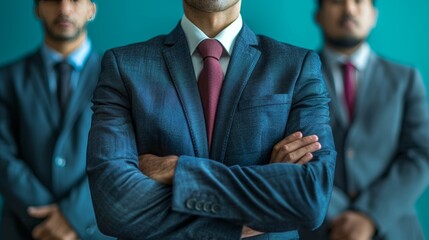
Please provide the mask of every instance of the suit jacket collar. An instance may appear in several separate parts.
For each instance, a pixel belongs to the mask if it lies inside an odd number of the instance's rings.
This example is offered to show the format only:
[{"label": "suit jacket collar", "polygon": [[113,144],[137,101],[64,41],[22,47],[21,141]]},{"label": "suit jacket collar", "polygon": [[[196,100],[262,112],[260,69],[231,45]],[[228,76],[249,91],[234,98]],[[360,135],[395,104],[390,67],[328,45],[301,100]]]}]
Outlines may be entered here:
[{"label": "suit jacket collar", "polygon": [[224,160],[225,153],[231,127],[235,112],[242,93],[252,72],[261,54],[259,50],[254,47],[258,45],[257,36],[244,24],[237,38],[224,81],[218,107],[212,145],[210,154],[208,148],[203,110],[188,45],[186,38],[180,24],[166,37],[165,43],[168,47],[162,52],[186,116],[192,139],[196,156],[214,159],[220,161]]}]

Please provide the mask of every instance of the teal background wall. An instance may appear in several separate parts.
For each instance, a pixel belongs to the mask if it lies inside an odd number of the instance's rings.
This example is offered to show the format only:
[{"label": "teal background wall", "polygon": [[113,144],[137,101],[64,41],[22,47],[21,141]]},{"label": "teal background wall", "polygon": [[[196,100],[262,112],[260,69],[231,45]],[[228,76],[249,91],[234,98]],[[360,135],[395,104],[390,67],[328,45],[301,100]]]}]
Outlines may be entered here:
[{"label": "teal background wall", "polygon": [[[111,0],[107,1],[95,0],[98,6],[98,13],[95,21],[89,24],[90,36],[95,46],[101,51],[117,46],[148,39],[156,35],[168,33],[178,22],[183,13],[181,0],[158,0],[154,1],[136,0]],[[379,10],[379,21],[377,27],[370,36],[369,42],[378,53],[390,59],[403,63],[415,66],[420,69],[428,89],[429,79],[429,0],[377,0],[377,6]],[[315,8],[315,0],[243,0],[242,14],[245,21],[255,32],[300,46],[312,49],[318,49],[321,45],[320,33],[313,20]],[[37,48],[43,39],[41,27],[34,15],[34,5],[33,0],[20,0],[14,1],[0,0],[0,66]],[[429,188],[422,196],[416,205],[427,239],[429,239]]]}]

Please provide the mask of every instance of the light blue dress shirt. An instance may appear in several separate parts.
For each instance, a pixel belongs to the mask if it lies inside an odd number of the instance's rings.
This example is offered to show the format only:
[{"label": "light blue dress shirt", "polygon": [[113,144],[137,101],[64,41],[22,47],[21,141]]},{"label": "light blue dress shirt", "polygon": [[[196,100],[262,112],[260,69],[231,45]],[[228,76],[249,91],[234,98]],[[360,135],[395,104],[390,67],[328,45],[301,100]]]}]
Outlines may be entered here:
[{"label": "light blue dress shirt", "polygon": [[[76,89],[79,80],[79,76],[90,54],[92,44],[88,39],[83,42],[83,44],[69,55],[66,58],[68,62],[73,68],[71,79],[70,86],[72,90]],[[64,61],[64,57],[59,53],[50,47],[45,43],[41,49],[42,56],[45,62],[45,69],[48,82],[49,89],[52,94],[56,93],[57,86],[55,66],[58,62]]]}]

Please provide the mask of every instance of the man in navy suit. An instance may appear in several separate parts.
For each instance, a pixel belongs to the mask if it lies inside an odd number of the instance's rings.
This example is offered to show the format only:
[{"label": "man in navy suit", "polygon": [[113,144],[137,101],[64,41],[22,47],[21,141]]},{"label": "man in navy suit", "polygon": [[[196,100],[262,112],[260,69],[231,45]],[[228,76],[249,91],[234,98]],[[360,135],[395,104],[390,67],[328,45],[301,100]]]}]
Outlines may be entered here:
[{"label": "man in navy suit", "polygon": [[[0,69],[0,191],[4,198],[4,206],[2,218],[2,240],[15,239],[108,239],[97,229],[93,208],[91,202],[88,180],[85,172],[87,136],[90,127],[91,111],[91,98],[100,72],[100,57],[93,49],[87,37],[86,23],[94,18],[96,11],[96,5],[90,0],[71,1],[67,0],[35,0],[35,11],[45,30],[44,43],[36,52]],[[57,71],[56,65],[64,67],[64,71]]]},{"label": "man in navy suit", "polygon": [[[297,228],[314,229],[322,223],[331,194],[336,154],[329,124],[328,94],[321,73],[319,57],[314,52],[278,42],[267,37],[255,35],[242,21],[240,13],[241,0],[183,0],[184,16],[179,24],[169,35],[156,37],[148,41],[106,51],[102,64],[102,72],[93,97],[94,113],[89,137],[87,168],[97,221],[102,232],[123,239],[298,239]],[[217,107],[213,134],[210,130],[209,117],[205,117],[206,107],[201,98],[206,95],[197,86],[204,79],[207,59],[202,59],[202,49],[207,41],[221,47],[221,55],[210,59],[217,76],[224,76]]]},{"label": "man in navy suit", "polygon": [[[333,192],[325,224],[321,229],[315,232],[302,234],[303,239],[359,240],[378,239],[398,240],[407,239],[420,240],[424,238],[415,211],[414,204],[429,183],[429,112],[424,85],[419,73],[415,68],[391,62],[377,55],[370,47],[366,40],[376,23],[378,13],[373,0],[319,0],[316,20],[324,32],[325,45],[321,53],[324,75],[331,98],[331,122],[338,154]],[[352,70],[351,77],[347,77]],[[354,86],[352,89],[346,86]]]}]

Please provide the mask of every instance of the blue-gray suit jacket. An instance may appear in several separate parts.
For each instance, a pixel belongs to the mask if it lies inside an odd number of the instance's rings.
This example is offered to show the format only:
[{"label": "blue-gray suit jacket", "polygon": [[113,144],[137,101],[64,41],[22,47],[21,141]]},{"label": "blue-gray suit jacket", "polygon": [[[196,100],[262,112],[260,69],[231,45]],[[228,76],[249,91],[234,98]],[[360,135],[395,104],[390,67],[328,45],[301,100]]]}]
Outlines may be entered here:
[{"label": "blue-gray suit jacket", "polygon": [[0,69],[0,190],[4,198],[4,210],[2,222],[4,239],[30,239],[32,228],[41,221],[30,217],[26,211],[27,207],[45,205],[57,203],[65,217],[82,239],[104,239],[96,225],[94,212],[91,202],[88,182],[85,170],[87,137],[91,120],[91,98],[100,72],[100,56],[93,51],[89,57],[81,74],[79,82],[70,101],[66,114],[61,121],[60,111],[55,94],[50,93],[43,60],[40,51]]},{"label": "blue-gray suit jacket", "polygon": [[[351,124],[347,122],[346,112],[340,98],[336,97],[334,81],[331,72],[327,67],[323,68],[331,98],[331,121],[336,146],[338,153],[334,188],[326,222],[327,228],[331,220],[346,210],[356,210],[368,215],[375,222],[378,232],[377,239],[398,240],[408,239],[419,240],[424,239],[415,211],[414,204],[428,185],[429,181],[429,111],[424,85],[420,75],[416,69],[384,60],[372,51],[367,66],[368,66],[359,82],[354,118]],[[322,229],[304,238],[310,240],[327,238],[326,230]]]},{"label": "blue-gray suit jacket", "polygon": [[[187,41],[179,25],[170,35],[157,37],[149,41],[107,51],[102,62],[102,72],[94,95],[93,120],[88,143],[88,172],[94,205],[99,227],[104,233],[124,239],[239,239],[243,225],[268,233],[253,239],[296,239],[298,228],[314,228],[320,225],[325,215],[332,188],[335,160],[335,153],[329,121],[328,96],[321,72],[319,57],[313,52],[298,48],[261,36],[257,36],[245,25],[237,38],[225,78],[219,104],[211,151],[208,150],[204,116]],[[273,146],[285,136],[299,130],[306,135],[317,134],[324,149],[315,153],[313,162],[303,165],[297,165],[284,163],[268,164]],[[138,168],[138,154],[149,153],[162,156],[173,154],[179,157],[172,186],[162,185],[142,174]]]}]

